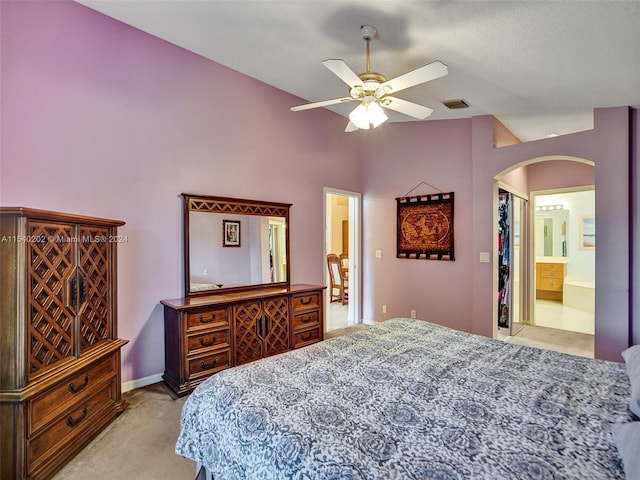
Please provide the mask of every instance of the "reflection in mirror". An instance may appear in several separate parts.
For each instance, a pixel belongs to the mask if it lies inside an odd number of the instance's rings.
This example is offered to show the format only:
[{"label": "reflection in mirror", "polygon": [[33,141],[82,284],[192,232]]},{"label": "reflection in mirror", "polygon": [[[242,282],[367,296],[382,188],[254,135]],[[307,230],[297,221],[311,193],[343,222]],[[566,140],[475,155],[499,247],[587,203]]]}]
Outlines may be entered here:
[{"label": "reflection in mirror", "polygon": [[568,210],[563,209],[563,205],[547,205],[545,206],[536,206],[535,233],[536,237],[535,242],[536,256],[557,257],[568,257],[567,244],[567,240]]},{"label": "reflection in mirror", "polygon": [[[194,292],[225,287],[234,287],[286,281],[286,246],[285,242],[286,226],[284,218],[246,215],[233,215],[191,211],[189,215],[190,259],[190,291]],[[239,223],[240,246],[226,246],[223,231],[223,221],[230,221]]]},{"label": "reflection in mirror", "polygon": [[183,194],[185,202],[185,295],[195,295],[227,289],[239,290],[248,287],[280,285],[286,285],[288,281],[288,212],[290,205],[217,197]]}]

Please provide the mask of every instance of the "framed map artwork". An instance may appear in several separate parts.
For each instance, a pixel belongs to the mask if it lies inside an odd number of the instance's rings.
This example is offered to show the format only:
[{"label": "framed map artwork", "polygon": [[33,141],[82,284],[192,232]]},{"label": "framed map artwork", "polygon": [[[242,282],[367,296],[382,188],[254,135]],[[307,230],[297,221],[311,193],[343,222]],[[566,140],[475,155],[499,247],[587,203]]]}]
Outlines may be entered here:
[{"label": "framed map artwork", "polygon": [[397,258],[405,258],[454,261],[454,192],[396,198],[397,204]]}]

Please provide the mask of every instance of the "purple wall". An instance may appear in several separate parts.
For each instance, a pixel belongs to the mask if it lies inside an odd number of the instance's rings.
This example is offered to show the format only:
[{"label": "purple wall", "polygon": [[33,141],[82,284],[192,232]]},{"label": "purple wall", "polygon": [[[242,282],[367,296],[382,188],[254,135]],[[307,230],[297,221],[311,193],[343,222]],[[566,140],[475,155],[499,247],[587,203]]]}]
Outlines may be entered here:
[{"label": "purple wall", "polygon": [[344,118],[325,110],[292,114],[288,108],[301,100],[123,24],[73,2],[1,2],[1,64],[2,136],[0,172],[0,203],[126,220],[127,224],[119,231],[130,239],[119,247],[118,280],[119,335],[131,341],[123,350],[123,381],[137,379],[163,372],[163,316],[159,300],[182,296],[181,192],[187,192],[268,200],[293,204],[291,212],[291,280],[295,283],[324,283],[323,230],[323,186],[360,192],[357,136],[343,134]]},{"label": "purple wall", "polygon": [[[292,114],[287,108],[300,100],[73,2],[1,2],[1,92],[0,203],[120,219],[128,223],[120,231],[130,239],[119,247],[119,332],[130,341],[123,354],[123,380],[131,380],[161,373],[164,367],[161,299],[179,297],[182,286],[181,191],[294,203],[291,212],[291,281],[322,283],[324,279],[323,232],[323,186],[363,192],[363,319],[372,320],[408,315],[415,308],[419,317],[488,336],[494,335],[494,268],[477,260],[480,252],[494,252],[494,178],[532,160],[565,155],[595,162],[598,233],[596,355],[617,360],[629,337],[629,113],[628,108],[596,109],[594,130],[557,138],[493,149],[493,117],[389,124],[372,131],[343,134],[345,119],[325,110]],[[455,195],[455,262],[419,261],[395,258],[395,200],[423,181]],[[636,121],[632,137],[635,141],[634,166],[637,162],[638,125]],[[435,190],[422,186],[412,193],[428,193]],[[382,303],[389,306],[387,317],[381,315]],[[376,248],[384,250],[381,260],[374,257]],[[637,176],[631,180],[635,193],[639,186]]]}]

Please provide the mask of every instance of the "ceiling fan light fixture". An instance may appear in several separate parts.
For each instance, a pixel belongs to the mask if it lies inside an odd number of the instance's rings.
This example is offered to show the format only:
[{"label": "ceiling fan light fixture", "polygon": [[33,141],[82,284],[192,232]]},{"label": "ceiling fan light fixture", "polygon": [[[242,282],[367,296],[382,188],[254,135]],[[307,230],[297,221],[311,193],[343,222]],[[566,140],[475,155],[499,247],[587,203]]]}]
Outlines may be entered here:
[{"label": "ceiling fan light fixture", "polygon": [[349,116],[350,121],[357,127],[365,130],[370,128],[370,126],[377,127],[389,119],[377,102],[369,102],[367,103],[363,102],[350,113]]}]

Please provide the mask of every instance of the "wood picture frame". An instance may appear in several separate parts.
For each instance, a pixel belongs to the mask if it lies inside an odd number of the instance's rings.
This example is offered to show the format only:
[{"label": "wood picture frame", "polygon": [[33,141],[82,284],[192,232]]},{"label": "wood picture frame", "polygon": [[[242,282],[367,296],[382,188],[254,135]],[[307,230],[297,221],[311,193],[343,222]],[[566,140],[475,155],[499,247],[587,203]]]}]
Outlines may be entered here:
[{"label": "wood picture frame", "polygon": [[241,222],[233,220],[223,220],[223,227],[222,231],[223,237],[223,247],[241,247]]}]

